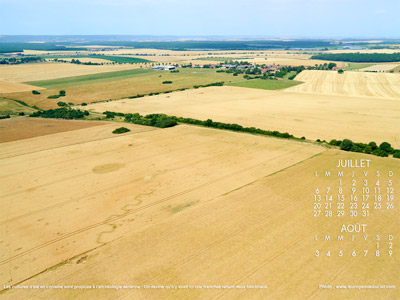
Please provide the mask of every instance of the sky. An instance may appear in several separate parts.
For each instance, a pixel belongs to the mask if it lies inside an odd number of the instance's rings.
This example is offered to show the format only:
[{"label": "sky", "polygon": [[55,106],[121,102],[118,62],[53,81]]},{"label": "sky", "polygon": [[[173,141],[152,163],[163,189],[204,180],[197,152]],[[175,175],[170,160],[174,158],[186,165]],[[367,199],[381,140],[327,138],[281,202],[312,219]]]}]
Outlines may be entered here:
[{"label": "sky", "polygon": [[400,38],[400,0],[195,0],[35,0],[0,0],[0,35],[165,35],[188,36],[211,36],[286,38]]}]

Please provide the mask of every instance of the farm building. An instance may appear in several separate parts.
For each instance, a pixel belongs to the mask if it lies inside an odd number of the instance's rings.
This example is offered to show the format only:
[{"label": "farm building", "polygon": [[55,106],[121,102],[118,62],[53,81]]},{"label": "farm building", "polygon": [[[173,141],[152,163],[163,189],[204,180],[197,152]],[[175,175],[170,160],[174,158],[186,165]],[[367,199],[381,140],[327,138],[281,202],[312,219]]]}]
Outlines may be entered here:
[{"label": "farm building", "polygon": [[152,67],[152,69],[157,70],[175,70],[176,68],[175,66],[169,65],[165,66],[161,65],[156,66]]}]

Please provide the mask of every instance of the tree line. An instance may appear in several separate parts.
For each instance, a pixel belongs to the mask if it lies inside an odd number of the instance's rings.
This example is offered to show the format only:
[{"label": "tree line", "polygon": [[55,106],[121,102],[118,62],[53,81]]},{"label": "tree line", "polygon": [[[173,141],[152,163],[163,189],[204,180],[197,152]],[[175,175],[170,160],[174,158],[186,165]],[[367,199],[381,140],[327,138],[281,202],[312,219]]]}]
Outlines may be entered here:
[{"label": "tree line", "polygon": [[352,152],[357,152],[361,153],[370,154],[382,157],[388,157],[390,153],[395,158],[400,158],[400,149],[394,149],[389,142],[383,142],[378,146],[376,142],[371,142],[367,144],[365,143],[355,143],[349,139],[345,139],[342,141],[333,139],[329,143],[330,145],[339,146],[341,150]]},{"label": "tree line", "polygon": [[18,58],[14,57],[8,58],[4,58],[0,60],[0,64],[22,64],[27,63],[40,62],[44,60],[40,57],[34,56],[36,57],[24,57]]},{"label": "tree line", "polygon": [[[163,128],[172,127],[182,123],[213,128],[262,135],[286,139],[301,140],[305,140],[305,137],[298,138],[286,132],[273,131],[252,127],[244,127],[238,124],[232,123],[215,122],[211,119],[203,120],[164,115],[166,114],[150,114],[143,116],[138,113],[125,113],[107,111],[103,113],[107,119],[114,119],[116,116],[124,118],[125,122],[142,125]],[[332,139],[329,143],[324,140],[317,139],[316,142],[323,143],[338,147],[344,151],[370,154],[382,157],[387,157],[391,154],[395,158],[400,158],[400,149],[394,149],[389,142],[383,142],[378,146],[375,142],[365,143],[356,143],[348,139],[340,140]],[[30,115],[30,117],[56,118],[63,119],[82,119],[89,115],[88,111],[82,111],[78,109],[64,108],[58,108],[45,111],[38,111]]]},{"label": "tree line", "polygon": [[92,63],[91,61],[87,62],[82,62],[78,59],[73,59],[70,61],[65,60],[56,58],[57,59],[54,59],[55,62],[70,63],[74,64],[91,65],[103,65],[103,63]]},{"label": "tree line", "polygon": [[55,118],[58,119],[83,119],[84,117],[89,115],[89,112],[84,110],[84,111],[78,110],[80,109],[63,108],[59,108],[57,109],[52,109],[44,111],[38,111],[31,114],[30,113],[30,117]]},{"label": "tree line", "polygon": [[[230,123],[216,122],[210,119],[204,121],[191,118],[186,118],[173,116],[169,116],[164,114],[151,114],[143,116],[137,113],[127,113],[127,114],[116,112],[107,111],[102,114],[106,114],[106,118],[113,119],[115,116],[124,117],[125,121],[131,123],[156,127],[163,128],[172,127],[180,123],[184,123],[188,124],[201,126],[227,130],[257,134],[289,139],[299,139],[286,132],[282,133],[278,131],[273,131],[263,130],[258,128],[252,127],[244,127],[240,125],[234,123]],[[300,138],[303,140],[306,138]]]},{"label": "tree line", "polygon": [[337,61],[352,62],[367,63],[372,62],[370,63],[377,62],[396,62],[400,61],[400,53],[394,53],[390,54],[384,53],[344,53],[334,54],[328,53],[326,54],[320,54],[312,56],[311,55],[311,59],[326,60]]}]

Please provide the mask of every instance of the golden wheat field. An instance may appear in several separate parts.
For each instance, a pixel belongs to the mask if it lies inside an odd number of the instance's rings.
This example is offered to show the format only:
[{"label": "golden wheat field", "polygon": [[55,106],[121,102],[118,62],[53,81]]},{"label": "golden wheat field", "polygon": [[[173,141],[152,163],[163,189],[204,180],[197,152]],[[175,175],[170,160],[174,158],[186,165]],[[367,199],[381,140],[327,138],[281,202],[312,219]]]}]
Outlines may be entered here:
[{"label": "golden wheat field", "polygon": [[[399,49],[359,49],[355,52],[362,53],[383,53],[387,54],[398,53],[399,51]],[[340,50],[328,50],[327,53],[353,53],[356,51],[352,49],[342,49]]]},{"label": "golden wheat field", "polygon": [[[48,96],[58,94],[61,88],[66,91],[66,95],[62,101],[78,104],[85,102],[87,103],[112,99],[120,99],[126,97],[135,96],[139,94],[146,94],[178,89],[183,88],[191,88],[195,85],[199,85],[222,81],[227,82],[237,80],[242,76],[234,77],[230,74],[224,73],[218,73],[209,69],[190,69],[188,68],[176,73],[152,71],[146,72],[146,69],[142,74],[128,76],[120,78],[116,77],[114,81],[112,76],[97,82],[90,82],[79,80],[74,80],[77,85],[67,86],[63,86],[63,78],[57,86],[58,87],[51,88],[41,91],[41,95],[35,95],[30,92],[9,93],[6,96],[13,99],[21,100],[32,106],[34,105],[44,109],[58,108],[57,103],[61,99],[49,99]],[[171,80],[172,84],[162,84],[166,80]]]},{"label": "golden wheat field", "polygon": [[[400,162],[392,148],[388,158],[358,152],[356,145],[347,152],[322,141],[350,139],[356,143],[389,142],[393,148],[400,148],[400,68],[397,63],[358,64],[335,62],[339,67],[364,68],[358,71],[303,71],[297,75],[293,84],[287,79],[293,72],[278,80],[245,80],[244,73],[236,76],[210,68],[178,68],[179,72],[140,70],[74,78],[69,77],[149,67],[156,64],[217,64],[232,60],[261,64],[313,66],[331,61],[309,59],[313,54],[354,52],[354,50],[325,50],[317,48],[293,50],[201,50],[183,51],[104,46],[77,44],[83,51],[24,51],[24,55],[97,55],[93,58],[78,58],[82,62],[110,62],[98,55],[142,58],[152,61],[147,64],[83,65],[53,62],[0,65],[0,277],[0,299],[121,300],[139,299],[248,300],[335,300],[339,299],[386,300],[400,299],[400,258],[397,252],[400,235]],[[127,113],[158,114],[235,124],[295,135],[298,139],[282,138],[183,124],[163,129],[124,122],[123,116],[105,120],[104,111]],[[88,111],[80,120],[47,119],[50,115],[69,119],[73,108]],[[395,49],[370,49],[359,53],[395,53]],[[27,117],[31,112],[62,107],[56,111],[38,112],[43,118]],[[220,82],[225,82],[223,86],[199,87]],[[281,91],[266,89],[294,85]],[[115,134],[122,126],[129,130],[122,134]],[[331,48],[343,47],[334,41]],[[26,82],[46,87],[30,86]]]},{"label": "golden wheat field", "polygon": [[396,68],[397,67],[399,67],[399,64],[379,64],[368,67],[360,69],[360,71],[367,71],[378,72],[382,71],[385,72],[390,71]]},{"label": "golden wheat field", "polygon": [[[113,63],[109,60],[98,58],[84,57],[80,57],[82,58],[76,58],[74,59],[78,59],[80,62],[85,63],[91,62],[94,63],[102,63],[109,64]],[[71,62],[73,58],[63,58],[61,59],[69,62]],[[46,59],[50,61],[53,59]]]},{"label": "golden wheat field", "polygon": [[[155,49],[114,49],[106,52],[106,55],[143,58],[156,62],[165,63],[191,63],[205,64],[204,59],[209,64],[213,64],[221,62],[225,59],[230,60],[246,61],[260,63],[264,63],[265,58],[269,58],[267,63],[274,63],[284,65],[299,65],[312,66],[316,64],[325,63],[330,61],[313,60],[309,60],[310,54],[304,54],[298,51],[284,51],[280,50],[268,51],[246,51],[240,50],[218,51],[213,50],[205,53],[204,51],[179,51]],[[104,55],[104,51],[96,51],[96,48],[93,48],[89,51],[85,50],[79,51],[42,51],[26,50],[23,54],[30,55]],[[207,58],[221,58],[221,61],[207,60]],[[344,63],[338,62],[339,65],[347,65]]]},{"label": "golden wheat field", "polygon": [[[260,64],[280,65],[299,66],[313,66],[327,63],[328,64],[332,61],[318,60],[311,60],[307,58],[286,57],[274,56],[267,56],[265,57],[258,57],[247,59],[248,62]],[[334,62],[340,67],[344,67],[348,64],[344,62]]]},{"label": "golden wheat field", "polygon": [[137,99],[128,99],[88,105],[87,109],[99,112],[110,111],[129,113],[139,113],[143,114],[158,113],[205,120],[209,118],[219,122],[234,123],[249,127],[256,127],[267,130],[277,130],[283,132],[288,132],[298,137],[304,136],[314,140],[319,139],[324,140],[348,138],[360,142],[379,142],[388,141],[398,148],[400,144],[400,138],[398,132],[400,125],[400,101],[370,97],[356,97],[288,92],[284,91],[273,91],[236,87],[223,86],[225,87],[212,87],[154,96]]},{"label": "golden wheat field", "polygon": [[140,231],[160,222],[174,218],[179,211],[201,205],[231,191],[323,151],[320,147],[299,143],[186,126],[180,126],[163,130],[131,125],[131,133],[120,136],[112,136],[111,131],[119,125],[116,123],[20,140],[1,144],[1,168],[4,172],[0,180],[1,192],[1,210],[8,213],[2,215],[1,226],[6,234],[1,237],[0,278],[2,284],[15,284],[69,259],[120,238]]},{"label": "golden wheat field", "polygon": [[[111,131],[117,124],[99,126],[0,144],[1,188],[0,209],[6,213],[1,215],[0,268],[1,287],[13,284],[22,287],[2,292],[2,299],[275,299],[332,299],[343,298],[394,300],[399,295],[396,289],[370,290],[323,290],[320,285],[398,284],[399,280],[399,259],[385,255],[374,257],[374,234],[388,232],[399,238],[398,207],[391,211],[370,211],[374,227],[368,228],[368,239],[354,247],[348,233],[342,244],[314,240],[314,234],[337,234],[342,223],[361,222],[347,217],[327,221],[325,217],[312,216],[313,194],[316,186],[337,186],[336,178],[322,178],[319,184],[315,182],[314,171],[322,172],[336,167],[338,159],[371,159],[370,180],[377,169],[382,172],[382,182],[388,179],[386,173],[391,170],[395,172],[394,180],[400,180],[397,160],[343,152],[305,143],[182,125],[167,129],[156,129],[127,124],[132,132],[119,136],[112,136]],[[351,189],[351,183],[349,179],[342,188]],[[362,254],[367,248],[371,254],[366,259]],[[388,250],[382,240],[382,253]],[[331,256],[325,255],[329,248],[333,251]],[[316,257],[315,250],[325,254]],[[355,280],[354,274],[362,274]],[[341,248],[344,256],[338,254]]]},{"label": "golden wheat field", "polygon": [[[186,64],[190,63],[202,65],[207,64],[214,64],[228,60],[247,61],[253,63],[266,64],[289,65],[298,66],[302,65],[307,66],[313,66],[316,64],[322,64],[332,62],[323,60],[310,60],[313,51],[308,51],[306,55],[302,51],[294,50],[289,50],[285,51],[281,50],[247,51],[240,50],[218,51],[215,50],[206,52],[204,51],[181,51],[154,49],[114,49],[111,48],[105,55],[128,57],[134,57],[147,59],[157,63]],[[24,55],[104,55],[104,51],[100,51],[97,47],[89,47],[91,50],[71,51],[45,51],[25,50]],[[83,58],[79,61],[86,62],[105,62],[100,58]],[[348,64],[344,62],[335,62],[339,66],[344,67]],[[207,60],[207,58],[219,58],[222,60],[212,60],[214,59]],[[101,48],[106,46],[97,46]],[[63,59],[67,61],[72,59]]]},{"label": "golden wheat field", "polygon": [[23,92],[26,91],[39,90],[44,88],[37,87],[30,85],[16,82],[12,82],[0,80],[0,94],[5,93]]},{"label": "golden wheat field", "polygon": [[105,65],[83,65],[64,63],[39,63],[35,64],[5,65],[0,65],[0,80],[14,82],[23,82],[43,80],[51,79],[74,76],[93,74],[98,73],[115,71],[139,68],[138,64],[127,64]]},{"label": "golden wheat field", "polygon": [[288,89],[288,91],[331,95],[358,96],[367,97],[377,97],[387,99],[400,100],[400,78],[399,74],[381,73],[355,72],[345,72],[342,74],[330,71],[307,70],[302,72],[296,76],[295,80],[302,81],[306,83]]}]

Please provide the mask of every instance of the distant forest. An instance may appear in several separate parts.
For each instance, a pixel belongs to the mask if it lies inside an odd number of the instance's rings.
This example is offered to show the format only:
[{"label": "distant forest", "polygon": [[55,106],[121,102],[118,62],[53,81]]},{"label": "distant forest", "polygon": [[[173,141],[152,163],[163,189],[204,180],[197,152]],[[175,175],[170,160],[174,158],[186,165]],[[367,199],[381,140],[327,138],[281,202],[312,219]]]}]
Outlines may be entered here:
[{"label": "distant forest", "polygon": [[383,53],[343,53],[339,54],[321,54],[312,56],[311,59],[326,60],[333,61],[356,62],[362,63],[385,62],[396,62],[400,61],[400,53],[387,54]]},{"label": "distant forest", "polygon": [[[299,40],[291,41],[269,40],[255,40],[253,41],[147,41],[139,42],[123,41],[115,42],[117,41],[102,42],[101,45],[110,46],[119,46],[139,48],[166,49],[164,50],[201,50],[205,51],[210,50],[252,50],[275,49],[286,49],[317,48],[323,48],[331,46],[330,42],[319,40]],[[82,45],[90,45],[90,43],[82,43]]]},{"label": "distant forest", "polygon": [[58,43],[24,43],[4,42],[0,42],[0,53],[21,52],[23,52],[23,50],[28,50],[49,51],[63,51],[67,50],[74,51],[79,51],[86,50],[86,48],[66,48],[68,47],[62,45],[58,45]]},{"label": "distant forest", "polygon": [[[81,42],[77,43],[73,42],[55,42],[35,43],[13,42],[5,42],[0,39],[0,53],[19,52],[26,50],[59,51],[67,50],[76,51],[88,50],[83,46],[87,46],[95,44],[105,46],[113,46],[126,47],[140,49],[150,48],[154,49],[175,50],[179,51],[190,50],[200,50],[205,51],[210,50],[247,50],[282,49],[295,49],[326,48],[332,46],[329,41],[315,40],[296,40],[292,41],[270,40],[256,40],[252,41],[248,40],[240,41],[139,41],[101,41]],[[79,48],[74,48],[77,46],[82,46]]]}]

